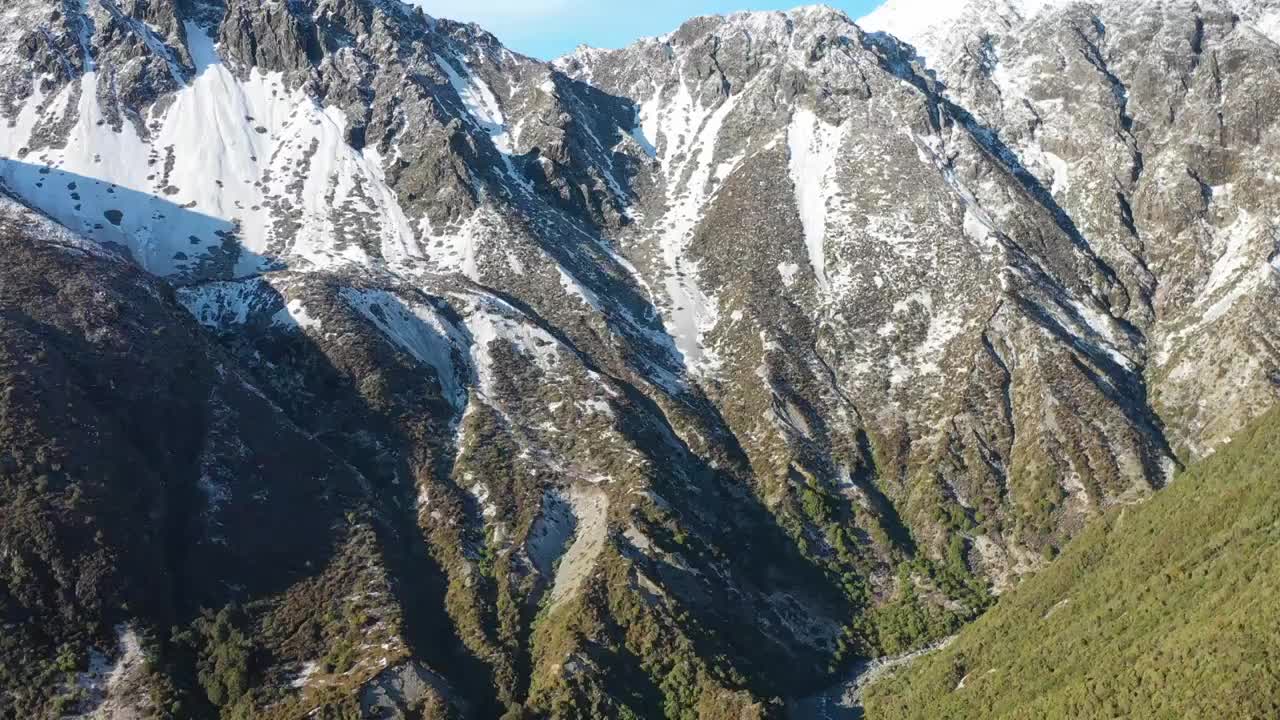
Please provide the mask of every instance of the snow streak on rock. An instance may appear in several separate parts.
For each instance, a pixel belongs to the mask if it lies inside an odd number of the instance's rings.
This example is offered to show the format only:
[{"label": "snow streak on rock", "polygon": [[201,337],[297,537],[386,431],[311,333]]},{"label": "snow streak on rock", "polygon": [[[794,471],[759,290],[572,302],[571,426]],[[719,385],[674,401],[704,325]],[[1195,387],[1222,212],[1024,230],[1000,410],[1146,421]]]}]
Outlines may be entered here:
[{"label": "snow streak on rock", "polygon": [[811,111],[802,109],[795,112],[788,134],[791,177],[796,189],[796,196],[811,266],[821,290],[825,291],[830,288],[826,270],[826,242],[828,205],[836,188],[831,177],[835,170],[840,147],[841,129],[827,125]]}]

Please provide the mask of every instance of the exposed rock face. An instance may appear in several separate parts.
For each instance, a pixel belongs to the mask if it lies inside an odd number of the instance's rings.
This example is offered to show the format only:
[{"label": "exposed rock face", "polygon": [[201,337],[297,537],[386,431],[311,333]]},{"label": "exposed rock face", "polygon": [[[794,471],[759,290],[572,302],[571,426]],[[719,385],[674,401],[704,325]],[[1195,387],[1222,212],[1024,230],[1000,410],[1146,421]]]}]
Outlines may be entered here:
[{"label": "exposed rock face", "polygon": [[[826,7],[694,19],[671,34],[616,51],[583,50],[549,65],[512,53],[481,29],[432,18],[390,0],[54,2],[21,0],[0,40],[0,179],[6,191],[75,234],[7,204],[4,300],[6,349],[42,342],[92,371],[41,364],[49,388],[88,383],[84,427],[41,424],[64,400],[34,396],[12,406],[4,427],[85,457],[73,467],[139,494],[136,535],[87,544],[50,539],[41,572],[82,589],[83,600],[5,575],[0,618],[75,617],[74,625],[21,641],[28,654],[90,645],[115,658],[113,629],[126,622],[164,659],[151,678],[158,692],[199,714],[386,713],[393,716],[775,715],[778,697],[820,686],[830,663],[901,649],[965,620],[1108,505],[1140,499],[1167,481],[1180,460],[1206,454],[1276,399],[1277,179],[1272,167],[1280,11],[1266,2],[972,2],[946,25],[903,27],[892,3],[862,26]],[[6,478],[6,513],[55,512],[78,532],[113,527],[127,515],[72,504],[20,462]],[[0,697],[0,710],[32,715],[70,701],[56,693]],[[79,320],[86,298],[104,294],[121,308],[111,319]],[[156,478],[130,482],[109,469],[133,467],[129,446]],[[125,444],[107,441],[135,414],[146,429]],[[144,381],[177,388],[148,397]]]},{"label": "exposed rock face", "polygon": [[[1006,1],[1002,22],[978,22],[976,12],[950,27],[920,32],[925,47],[935,47],[930,64],[956,101],[992,128],[1045,184],[1134,300],[1121,314],[1146,340],[1143,371],[1172,444],[1190,457],[1202,456],[1226,440],[1274,399],[1276,358],[1274,329],[1264,320],[1275,291],[1276,219],[1275,173],[1266,159],[1276,140],[1275,105],[1280,99],[1274,71],[1280,40],[1280,5],[1266,1],[1090,3]],[[888,7],[884,24],[892,28],[893,7]]]}]

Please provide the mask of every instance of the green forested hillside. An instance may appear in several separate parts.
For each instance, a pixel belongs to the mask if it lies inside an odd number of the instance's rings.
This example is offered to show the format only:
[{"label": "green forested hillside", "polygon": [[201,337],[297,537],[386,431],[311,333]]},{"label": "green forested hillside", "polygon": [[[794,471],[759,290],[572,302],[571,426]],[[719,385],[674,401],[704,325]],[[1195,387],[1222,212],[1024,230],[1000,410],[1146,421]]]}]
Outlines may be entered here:
[{"label": "green forested hillside", "polygon": [[951,646],[869,689],[865,700],[869,720],[968,718],[1234,718],[1280,718],[1280,414],[1273,412],[1216,455],[1188,471],[1146,505],[1114,510],[1079,537],[1058,561],[1006,597],[989,614],[963,632]]}]

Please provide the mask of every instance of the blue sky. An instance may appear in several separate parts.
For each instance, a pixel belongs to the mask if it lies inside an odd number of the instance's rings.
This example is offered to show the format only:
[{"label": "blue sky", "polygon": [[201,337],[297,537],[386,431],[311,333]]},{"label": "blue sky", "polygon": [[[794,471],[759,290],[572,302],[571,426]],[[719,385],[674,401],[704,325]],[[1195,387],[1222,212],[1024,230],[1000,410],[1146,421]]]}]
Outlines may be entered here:
[{"label": "blue sky", "polygon": [[[532,56],[549,59],[562,55],[582,43],[605,48],[621,47],[640,37],[658,35],[671,31],[687,18],[698,15],[746,10],[788,9],[814,0],[793,0],[789,2],[750,0],[414,0],[433,16],[477,22],[499,37],[508,47]],[[856,20],[879,4],[880,0],[831,0],[827,4],[842,9]]]}]

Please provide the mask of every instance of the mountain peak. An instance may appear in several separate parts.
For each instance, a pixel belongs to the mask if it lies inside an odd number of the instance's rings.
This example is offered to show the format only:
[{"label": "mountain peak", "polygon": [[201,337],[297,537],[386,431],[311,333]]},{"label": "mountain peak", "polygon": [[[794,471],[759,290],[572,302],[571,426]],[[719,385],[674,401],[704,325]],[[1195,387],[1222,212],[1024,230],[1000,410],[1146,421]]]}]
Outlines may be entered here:
[{"label": "mountain peak", "polygon": [[952,31],[979,25],[994,18],[1016,22],[1028,20],[1045,8],[1070,4],[1073,0],[889,0],[875,10],[857,21],[859,26],[870,32],[884,32],[914,45],[927,57],[932,57],[938,50],[942,50],[945,39]]},{"label": "mountain peak", "polygon": [[825,4],[809,4],[786,10],[739,11],[726,14],[716,14],[697,16],[686,21],[681,27],[702,26],[712,23],[747,31],[771,31],[786,30],[789,25],[800,24],[832,23],[853,25],[853,22],[845,12]]}]

